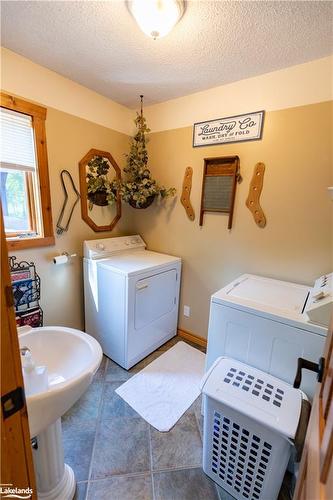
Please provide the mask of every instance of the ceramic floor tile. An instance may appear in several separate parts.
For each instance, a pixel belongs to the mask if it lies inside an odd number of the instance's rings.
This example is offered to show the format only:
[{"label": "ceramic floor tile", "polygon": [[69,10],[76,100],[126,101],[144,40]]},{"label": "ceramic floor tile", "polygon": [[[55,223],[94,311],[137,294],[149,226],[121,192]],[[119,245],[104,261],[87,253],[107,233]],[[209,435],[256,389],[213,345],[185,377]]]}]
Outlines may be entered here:
[{"label": "ceramic floor tile", "polygon": [[176,336],[172,338],[164,344],[157,349],[160,351],[166,351],[175,345],[178,341],[183,340],[178,336]]},{"label": "ceramic floor tile", "polygon": [[202,399],[201,394],[194,402],[187,411],[189,413],[194,413],[197,418],[198,419],[201,415]]},{"label": "ceramic floor tile", "polygon": [[197,423],[201,438],[202,440],[203,438],[203,416],[201,413],[202,403],[202,399],[201,395],[200,395],[191,406],[187,411],[186,413],[194,413]]},{"label": "ceramic floor tile", "polygon": [[189,414],[185,414],[169,432],[160,432],[151,427],[151,440],[152,452],[153,470],[161,470],[171,468],[200,466],[202,461],[202,443],[195,415],[193,413]]},{"label": "ceramic floor tile", "polygon": [[149,355],[144,359],[144,363],[145,367],[147,366],[153,361],[162,355],[166,351],[158,350],[156,351],[155,351]]},{"label": "ceramic floor tile", "polygon": [[218,495],[218,499],[221,500],[235,500],[233,496],[229,494],[229,493],[218,485],[216,483],[216,490]]},{"label": "ceramic floor tile", "polygon": [[134,374],[139,372],[145,365],[145,361],[143,360],[138,363],[128,370],[126,370],[111,360],[109,358],[106,372],[106,376],[105,380],[109,382],[122,382],[127,380],[133,376]]},{"label": "ceramic floor tile", "polygon": [[101,415],[102,420],[113,418],[111,417],[137,417],[139,416],[134,409],[123,400],[115,391],[123,382],[105,382]]},{"label": "ceramic floor tile", "polygon": [[204,422],[204,418],[201,414],[199,417],[197,415],[196,417],[199,430],[202,441],[203,439],[203,432]]},{"label": "ceramic floor tile", "polygon": [[100,365],[97,371],[94,376],[94,379],[103,379],[105,374],[106,367],[108,360],[108,359],[104,354]]},{"label": "ceramic floor tile", "polygon": [[129,371],[131,375],[131,376],[137,373],[143,369],[146,365],[146,358],[144,358],[131,368]]},{"label": "ceramic floor tile", "polygon": [[209,479],[200,468],[195,468],[193,469],[188,469],[156,473],[153,474],[155,500],[218,500],[218,496],[216,490],[214,482]]},{"label": "ceramic floor tile", "polygon": [[96,438],[96,442],[92,468],[92,479],[104,478],[114,474],[123,475],[121,474],[146,472],[150,470],[149,443],[149,428],[147,423],[141,418],[120,417],[115,417],[110,420],[102,420],[99,425]]},{"label": "ceramic floor tile", "polygon": [[120,366],[110,359],[108,361],[108,365],[106,371],[106,375],[105,380],[111,382],[124,381],[128,380],[131,376],[132,374],[128,371],[124,369]]},{"label": "ceramic floor tile", "polygon": [[151,477],[150,474],[139,476],[116,476],[112,478],[90,482],[87,500],[153,500]]},{"label": "ceramic floor tile", "polygon": [[87,489],[88,483],[86,482],[80,482],[76,484],[76,490],[75,495],[73,500],[85,500],[86,498]]},{"label": "ceramic floor tile", "polygon": [[83,395],[62,418],[63,425],[65,426],[71,423],[75,425],[80,421],[84,420],[88,420],[95,419],[98,417],[99,408],[102,394],[103,386],[103,382],[97,378],[96,380],[92,382],[88,389]]},{"label": "ceramic floor tile", "polygon": [[63,426],[63,441],[65,461],[69,466],[71,466],[75,474],[76,481],[84,481],[88,480],[90,464],[95,436],[96,430],[96,420],[79,421],[77,427],[69,426],[70,427]]}]

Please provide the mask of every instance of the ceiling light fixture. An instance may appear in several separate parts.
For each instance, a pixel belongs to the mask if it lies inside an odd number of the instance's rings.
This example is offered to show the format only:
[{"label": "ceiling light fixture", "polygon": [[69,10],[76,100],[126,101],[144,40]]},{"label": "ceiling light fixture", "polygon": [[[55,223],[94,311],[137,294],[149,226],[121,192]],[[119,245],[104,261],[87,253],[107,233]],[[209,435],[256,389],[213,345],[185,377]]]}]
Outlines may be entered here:
[{"label": "ceiling light fixture", "polygon": [[135,19],[137,23],[143,32],[154,39],[161,38],[168,34],[181,18],[185,10],[185,0],[128,0],[127,5],[129,10]]}]

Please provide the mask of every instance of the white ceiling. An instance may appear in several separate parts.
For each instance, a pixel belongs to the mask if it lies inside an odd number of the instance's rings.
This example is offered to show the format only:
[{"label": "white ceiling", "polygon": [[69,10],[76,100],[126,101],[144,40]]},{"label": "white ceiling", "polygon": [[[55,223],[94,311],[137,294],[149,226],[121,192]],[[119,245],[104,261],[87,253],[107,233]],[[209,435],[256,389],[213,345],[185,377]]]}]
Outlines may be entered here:
[{"label": "white ceiling", "polygon": [[128,12],[124,1],[2,1],[2,45],[93,90],[129,107],[137,107],[139,94],[145,94],[145,105],[155,103],[326,56],[333,52],[333,2],[329,1],[189,1],[184,16],[172,32],[164,38],[155,41],[147,37],[141,32]]}]

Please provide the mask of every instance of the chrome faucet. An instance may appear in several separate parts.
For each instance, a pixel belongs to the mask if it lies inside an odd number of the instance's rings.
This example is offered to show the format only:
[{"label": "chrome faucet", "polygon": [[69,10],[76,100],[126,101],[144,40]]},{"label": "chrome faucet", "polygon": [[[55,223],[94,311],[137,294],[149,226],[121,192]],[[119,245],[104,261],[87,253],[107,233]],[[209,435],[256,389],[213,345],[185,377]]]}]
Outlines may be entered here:
[{"label": "chrome faucet", "polygon": [[28,352],[31,353],[30,349],[26,346],[25,346],[21,348],[20,347],[20,352],[21,356],[26,356],[26,355]]}]

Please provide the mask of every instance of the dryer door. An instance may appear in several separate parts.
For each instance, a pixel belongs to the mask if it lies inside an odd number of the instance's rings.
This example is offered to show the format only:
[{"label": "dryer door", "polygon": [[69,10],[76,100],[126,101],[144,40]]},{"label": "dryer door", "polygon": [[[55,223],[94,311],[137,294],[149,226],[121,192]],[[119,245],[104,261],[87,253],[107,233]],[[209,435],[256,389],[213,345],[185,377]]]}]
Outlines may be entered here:
[{"label": "dryer door", "polygon": [[177,269],[169,269],[169,270],[138,280],[135,285],[135,311],[134,326],[137,331],[142,328],[168,313],[175,307],[177,294]]}]

